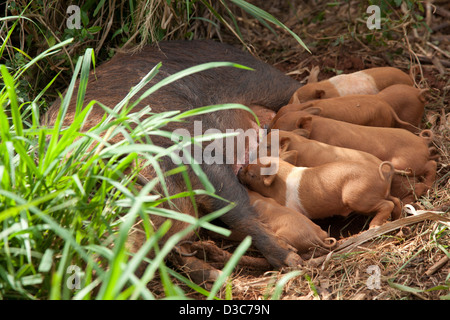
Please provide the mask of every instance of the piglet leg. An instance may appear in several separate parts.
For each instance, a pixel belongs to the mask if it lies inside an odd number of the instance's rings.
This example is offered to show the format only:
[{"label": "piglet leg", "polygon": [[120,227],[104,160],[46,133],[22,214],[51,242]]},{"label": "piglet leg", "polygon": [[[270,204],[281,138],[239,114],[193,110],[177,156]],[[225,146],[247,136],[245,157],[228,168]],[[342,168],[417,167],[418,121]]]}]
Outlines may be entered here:
[{"label": "piglet leg", "polygon": [[395,206],[394,202],[387,200],[383,200],[381,201],[380,201],[376,208],[376,213],[369,225],[369,229],[370,229],[381,226],[382,225],[390,218]]}]

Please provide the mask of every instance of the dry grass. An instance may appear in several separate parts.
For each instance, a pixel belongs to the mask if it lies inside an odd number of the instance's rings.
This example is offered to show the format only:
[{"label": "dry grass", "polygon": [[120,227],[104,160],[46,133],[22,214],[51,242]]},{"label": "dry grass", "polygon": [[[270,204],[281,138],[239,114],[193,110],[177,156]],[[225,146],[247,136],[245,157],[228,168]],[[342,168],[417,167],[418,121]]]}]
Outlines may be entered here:
[{"label": "dry grass", "polygon": [[[410,227],[404,227],[394,233],[376,238],[363,245],[354,248],[351,252],[343,254],[337,254],[327,257],[326,261],[318,266],[306,266],[301,268],[301,274],[290,280],[284,288],[282,299],[321,299],[325,300],[336,299],[350,300],[355,299],[401,299],[405,298],[432,299],[438,299],[442,296],[448,295],[448,273],[449,269],[436,264],[446,256],[441,247],[448,246],[448,228],[436,222],[424,222]],[[267,289],[270,285],[284,276],[284,272],[271,272],[259,277],[244,277],[240,276],[235,279],[235,298],[250,299],[258,299],[271,296],[271,291]],[[379,286],[371,281],[379,271]]]},{"label": "dry grass", "polygon": [[[74,38],[73,42],[65,46],[61,52],[47,57],[37,65],[29,68],[25,78],[29,83],[27,94],[33,98],[59,71],[63,72],[45,96],[53,100],[57,97],[56,90],[62,91],[67,87],[74,69],[75,63],[79,56],[83,55],[86,48],[93,48],[98,63],[108,60],[118,51],[134,51],[147,44],[163,40],[211,38],[221,39],[221,31],[229,32],[235,39],[239,35],[230,19],[230,14],[223,2],[211,0],[197,1],[176,0],[172,1],[158,0],[141,1],[111,0],[100,2],[79,0],[70,3],[81,7],[81,29],[68,29],[66,23],[73,12],[67,12],[68,4],[63,1],[49,0],[42,3],[19,0],[8,0],[3,13],[6,16],[22,16],[21,19],[6,19],[0,26],[0,38],[6,41],[5,52],[0,57],[0,63],[8,63],[17,69],[23,62],[22,53],[28,57],[34,57],[48,48],[69,38]],[[10,39],[7,35],[16,22],[15,31]]]}]

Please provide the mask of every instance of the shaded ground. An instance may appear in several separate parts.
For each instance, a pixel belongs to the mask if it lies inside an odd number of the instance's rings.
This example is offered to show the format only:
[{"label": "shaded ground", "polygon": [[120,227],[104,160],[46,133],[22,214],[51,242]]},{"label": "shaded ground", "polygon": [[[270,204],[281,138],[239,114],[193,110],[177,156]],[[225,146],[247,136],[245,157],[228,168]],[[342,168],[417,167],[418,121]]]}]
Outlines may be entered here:
[{"label": "shaded ground", "polygon": [[[253,47],[255,54],[299,81],[305,82],[313,65],[320,67],[319,81],[341,73],[347,73],[376,66],[393,66],[408,72],[414,66],[418,71],[414,76],[417,86],[430,89],[423,124],[435,133],[434,143],[441,153],[435,186],[429,193],[416,202],[417,208],[425,210],[441,210],[449,218],[450,192],[450,109],[449,105],[450,83],[448,75],[450,70],[450,27],[448,23],[450,15],[450,4],[444,1],[434,1],[436,6],[422,12],[415,7],[412,13],[407,7],[395,8],[394,13],[382,20],[382,29],[371,31],[366,26],[366,7],[357,2],[331,4],[326,1],[291,1],[289,5],[282,1],[257,1],[257,5],[271,13],[297,33],[308,46],[311,54],[302,49],[291,36],[278,30],[281,36],[277,37],[254,20],[243,18],[241,22],[243,35]],[[424,221],[405,226],[372,239],[354,248],[352,252],[333,255],[322,264],[302,267],[299,274],[288,280],[279,298],[288,299],[450,299],[450,263],[447,263],[449,255],[449,226],[435,221]],[[270,297],[274,292],[274,283],[287,275],[289,270],[264,272],[243,268],[235,271],[232,282],[232,299],[258,299]],[[317,222],[341,241],[366,229],[367,221],[365,217],[351,216],[347,218],[336,218]],[[218,246],[232,252],[235,246],[228,242],[215,242]],[[236,43],[235,37],[223,35],[225,42]],[[423,26],[424,21],[428,22],[429,28]],[[251,250],[249,254],[259,255]],[[193,298],[200,298],[194,293]]]}]

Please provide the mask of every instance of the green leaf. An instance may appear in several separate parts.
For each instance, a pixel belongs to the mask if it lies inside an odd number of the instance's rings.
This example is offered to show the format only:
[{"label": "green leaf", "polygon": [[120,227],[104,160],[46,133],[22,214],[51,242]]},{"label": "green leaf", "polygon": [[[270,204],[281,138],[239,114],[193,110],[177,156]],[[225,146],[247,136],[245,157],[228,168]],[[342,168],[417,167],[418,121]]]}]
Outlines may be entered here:
[{"label": "green leaf", "polygon": [[87,29],[88,32],[93,34],[98,32],[102,30],[102,27],[100,26],[93,26]]},{"label": "green leaf", "polygon": [[[29,210],[33,208],[35,208],[40,204],[47,202],[53,199],[59,195],[63,191],[58,191],[60,192],[56,192],[48,194],[33,200],[34,201],[26,202],[26,203],[9,208],[0,213],[0,222],[1,222],[10,217],[13,217],[17,215],[23,210]],[[2,195],[7,197],[11,197],[15,196],[11,193],[3,190],[0,190],[0,195]],[[25,202],[23,199],[21,202]]]},{"label": "green leaf", "polygon": [[91,60],[95,61],[94,50],[90,48],[88,48],[85,52],[82,63],[80,80],[78,84],[78,94],[77,98],[76,107],[75,118],[79,113],[83,105],[85,95],[89,76]]},{"label": "green leaf", "polygon": [[392,282],[394,281],[392,280],[388,280],[388,283],[390,287],[406,292],[413,293],[421,293],[425,291],[423,290],[412,287],[408,287],[408,286]]},{"label": "green leaf", "polygon": [[23,126],[18,104],[17,99],[13,78],[9,73],[5,65],[0,65],[0,69],[6,89],[8,93],[9,98],[11,105],[11,113],[15,131],[18,136],[23,136]]}]

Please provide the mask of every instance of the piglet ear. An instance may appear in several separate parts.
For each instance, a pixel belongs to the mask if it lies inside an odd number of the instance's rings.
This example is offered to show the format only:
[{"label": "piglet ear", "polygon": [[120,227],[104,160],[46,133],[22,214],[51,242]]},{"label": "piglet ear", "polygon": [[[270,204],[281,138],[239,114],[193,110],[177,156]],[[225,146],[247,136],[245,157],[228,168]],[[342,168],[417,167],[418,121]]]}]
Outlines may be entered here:
[{"label": "piglet ear", "polygon": [[276,174],[271,174],[273,175],[269,175],[263,176],[263,182],[266,187],[269,187],[273,182],[276,177]]},{"label": "piglet ear", "polygon": [[312,116],[305,116],[298,118],[296,122],[296,128],[300,129],[304,129],[310,131],[311,131],[312,127]]},{"label": "piglet ear", "polygon": [[306,137],[304,138],[309,138],[310,134],[310,131],[303,129],[298,129],[291,131],[291,132],[299,136]]},{"label": "piglet ear", "polygon": [[295,108],[299,111],[302,111],[308,108],[313,107],[314,104],[311,102],[304,102],[306,103],[302,103]]},{"label": "piglet ear", "polygon": [[420,89],[418,97],[421,102],[425,103],[426,101],[427,94],[429,91],[429,89]]},{"label": "piglet ear", "polygon": [[298,93],[296,91],[292,96],[290,100],[289,99],[289,104],[296,104],[300,103],[300,101],[298,97]]},{"label": "piglet ear", "polygon": [[309,75],[308,78],[307,83],[313,83],[318,82],[318,76],[320,72],[320,68],[318,66],[314,66],[311,70]]},{"label": "piglet ear", "polygon": [[292,150],[290,151],[286,151],[281,153],[280,156],[281,159],[293,165],[296,165],[298,155],[298,151],[296,150]]},{"label": "piglet ear", "polygon": [[322,108],[318,107],[310,107],[303,110],[304,111],[310,113],[308,114],[316,115],[320,115],[320,114],[323,110]]},{"label": "piglet ear", "polygon": [[318,99],[322,99],[325,94],[325,91],[321,89],[316,89],[315,94],[315,98]]},{"label": "piglet ear", "polygon": [[290,148],[289,147],[291,141],[290,137],[282,137],[281,139],[280,137],[280,142],[279,147],[282,152],[286,151]]}]

